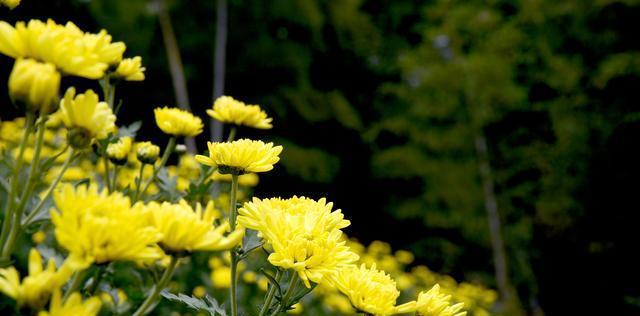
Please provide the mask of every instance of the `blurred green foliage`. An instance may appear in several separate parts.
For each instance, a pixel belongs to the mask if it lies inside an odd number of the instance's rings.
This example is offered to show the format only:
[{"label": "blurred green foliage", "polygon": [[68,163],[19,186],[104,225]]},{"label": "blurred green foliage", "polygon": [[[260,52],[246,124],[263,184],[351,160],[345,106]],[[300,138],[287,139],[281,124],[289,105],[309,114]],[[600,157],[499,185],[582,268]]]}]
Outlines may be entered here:
[{"label": "blurred green foliage", "polygon": [[[640,75],[640,56],[631,25],[640,5],[638,1],[523,0],[519,1],[406,1],[320,0],[288,1],[230,0],[227,93],[252,102],[261,102],[275,118],[276,131],[285,147],[282,164],[290,176],[304,183],[327,184],[345,182],[344,188],[364,182],[393,184],[372,204],[378,214],[384,211],[401,221],[419,221],[426,230],[421,238],[408,245],[423,261],[439,263],[439,270],[477,277],[491,284],[492,272],[488,229],[474,140],[480,135],[488,139],[490,159],[512,280],[526,308],[536,310],[540,277],[534,262],[547,262],[536,239],[572,232],[582,221],[589,200],[586,196],[593,157],[602,151],[612,133],[623,123],[638,122],[637,110],[629,109],[627,96],[616,96],[617,82]],[[176,33],[184,56],[191,92],[203,111],[210,95],[212,49],[215,31],[215,1],[175,1],[171,2]],[[151,75],[163,67],[162,53],[152,42],[158,37],[151,4],[141,0],[94,0],[88,5],[97,20],[117,37],[133,44],[149,63]]]}]

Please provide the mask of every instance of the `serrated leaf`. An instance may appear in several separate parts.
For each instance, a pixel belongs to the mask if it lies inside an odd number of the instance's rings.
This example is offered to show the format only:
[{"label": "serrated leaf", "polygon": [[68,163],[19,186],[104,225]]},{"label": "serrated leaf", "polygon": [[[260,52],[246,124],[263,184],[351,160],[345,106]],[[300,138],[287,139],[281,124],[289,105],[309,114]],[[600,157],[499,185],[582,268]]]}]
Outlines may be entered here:
[{"label": "serrated leaf", "polygon": [[257,234],[257,231],[249,229],[247,229],[243,238],[242,248],[240,250],[240,258],[243,259],[247,257],[249,253],[256,249],[260,248],[263,244],[263,243]]},{"label": "serrated leaf", "polygon": [[172,301],[180,302],[186,305],[190,308],[195,310],[208,312],[212,316],[227,316],[226,312],[223,307],[213,298],[206,294],[205,300],[190,296],[180,293],[177,295],[171,293],[165,290],[161,292],[162,296]]}]

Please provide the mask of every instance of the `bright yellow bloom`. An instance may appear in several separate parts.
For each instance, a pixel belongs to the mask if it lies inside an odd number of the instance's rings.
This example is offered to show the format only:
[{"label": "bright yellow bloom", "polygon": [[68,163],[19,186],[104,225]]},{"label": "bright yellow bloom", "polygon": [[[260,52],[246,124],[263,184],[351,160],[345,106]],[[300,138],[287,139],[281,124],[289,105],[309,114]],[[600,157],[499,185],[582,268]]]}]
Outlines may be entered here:
[{"label": "bright yellow bloom", "polygon": [[292,306],[292,309],[291,309],[286,312],[289,314],[299,315],[297,314],[302,314],[302,313],[304,309],[302,304],[301,303],[297,303]]},{"label": "bright yellow bloom", "polygon": [[230,268],[227,266],[222,266],[215,269],[211,272],[211,279],[213,287],[221,289],[229,288],[231,284],[231,277]]},{"label": "bright yellow bloom", "polygon": [[13,58],[31,58],[39,61],[53,64],[63,73],[94,79],[102,78],[109,65],[116,65],[122,59],[122,55],[126,47],[122,42],[112,43],[111,38],[104,30],[97,34],[86,33],[70,22],[65,25],[60,25],[51,20],[45,22],[38,20],[32,20],[27,23],[19,21],[14,27],[4,21],[0,21],[0,52]]},{"label": "bright yellow bloom", "polygon": [[149,216],[151,225],[157,229],[161,235],[159,242],[160,247],[168,253],[175,253],[199,251],[205,251],[228,250],[240,243],[244,234],[244,229],[239,228],[225,236],[225,232],[229,230],[230,224],[225,222],[218,226],[214,226],[214,222],[219,213],[214,209],[212,201],[208,203],[203,211],[201,204],[197,204],[195,211],[186,201],[182,200],[176,204],[165,202],[161,204],[154,202],[145,205],[137,204],[136,207],[145,209]]},{"label": "bright yellow bloom", "polygon": [[61,293],[59,289],[54,291],[51,300],[49,311],[42,311],[38,313],[38,316],[67,316],[71,315],[76,316],[93,316],[98,315],[102,304],[99,298],[95,297],[89,298],[83,302],[81,294],[74,292],[63,302],[61,298]]},{"label": "bright yellow bloom", "polygon": [[199,135],[203,129],[203,124],[200,118],[195,116],[189,112],[176,108],[163,107],[154,109],[156,124],[164,133],[175,136],[184,136],[191,137]]},{"label": "bright yellow bloom", "polygon": [[194,297],[200,298],[204,298],[207,293],[206,289],[204,286],[200,285],[195,287],[192,292]]},{"label": "bright yellow bloom", "polygon": [[272,129],[272,118],[268,118],[266,113],[257,105],[247,105],[228,96],[221,96],[215,100],[214,104],[212,109],[207,110],[207,114],[213,118],[223,123],[247,126],[259,129]]},{"label": "bright yellow bloom", "polygon": [[133,140],[131,137],[122,137],[115,143],[110,143],[107,147],[106,151],[109,158],[113,161],[117,161],[121,163],[125,163],[132,146]]},{"label": "bright yellow bloom", "polygon": [[55,260],[50,258],[45,268],[43,265],[41,254],[33,247],[29,253],[28,275],[20,283],[20,277],[18,271],[13,267],[0,269],[0,292],[1,292],[17,301],[18,306],[28,306],[34,309],[40,309],[46,304],[52,292],[67,282],[73,271],[67,261],[56,271]]},{"label": "bright yellow bloom", "polygon": [[345,220],[340,210],[331,211],[333,205],[324,199],[317,201],[303,197],[295,197],[285,200],[278,198],[260,200],[256,198],[246,203],[239,211],[238,223],[247,228],[257,230],[273,250],[268,259],[271,264],[296,271],[306,286],[310,288],[310,281],[319,283],[335,274],[338,270],[355,262],[359,257],[345,245],[340,229],[350,225],[349,221]]},{"label": "bright yellow bloom", "polygon": [[429,291],[419,293],[417,304],[417,316],[465,316],[467,311],[461,311],[465,304],[461,303],[453,305],[450,304],[451,296],[440,292],[440,286],[436,283]]},{"label": "bright yellow bloom", "polygon": [[94,262],[98,264],[114,261],[145,261],[157,259],[162,255],[156,244],[160,237],[156,230],[148,224],[146,214],[131,207],[129,198],[118,192],[108,194],[106,190],[99,191],[96,185],[74,187],[66,184],[62,189],[54,193],[54,201],[59,212],[51,211],[51,220],[55,227],[55,236],[59,244],[70,252],[69,259],[79,270]]},{"label": "bright yellow bloom", "polygon": [[19,5],[21,0],[0,0],[0,4],[8,7],[11,9],[13,9]]},{"label": "bright yellow bloom", "polygon": [[339,290],[349,298],[354,307],[363,312],[378,316],[382,316],[413,312],[416,308],[416,302],[412,301],[398,306],[396,306],[396,301],[400,294],[393,279],[383,271],[377,270],[375,264],[368,270],[363,263],[359,268],[355,266],[351,266],[340,271],[333,283]]},{"label": "bright yellow bloom", "polygon": [[127,81],[142,81],[146,78],[144,72],[146,68],[142,66],[142,62],[141,57],[137,56],[136,57],[123,59],[119,64],[114,74],[115,77],[123,79]]},{"label": "bright yellow bloom", "polygon": [[158,146],[150,142],[146,141],[147,142],[140,142],[136,144],[136,150],[137,158],[140,162],[148,164],[154,164],[157,159],[159,155],[160,149]]},{"label": "bright yellow bloom", "polygon": [[38,62],[32,59],[17,59],[15,63],[9,79],[9,93],[13,102],[23,103],[29,111],[40,110],[44,112],[48,112],[56,106],[58,102],[58,95],[61,79],[61,75],[52,64]]},{"label": "bright yellow bloom", "polygon": [[220,173],[234,173],[236,174],[264,172],[269,171],[273,169],[273,165],[279,161],[279,155],[282,150],[282,146],[273,146],[273,143],[266,144],[261,141],[257,141],[246,139],[241,139],[228,143],[208,142],[209,156],[196,155],[196,158],[200,163],[211,166],[217,166]]},{"label": "bright yellow bloom", "polygon": [[[246,173],[248,174],[238,175],[238,184],[241,186],[250,187],[254,187],[259,183],[259,178],[257,174],[253,173]],[[211,175],[210,179],[214,181],[227,182],[231,182],[232,175],[228,174],[222,174],[216,170]]]},{"label": "bright yellow bloom", "polygon": [[75,88],[72,87],[67,90],[63,99],[60,104],[60,110],[62,114],[62,119],[65,125],[70,131],[70,137],[77,137],[83,141],[89,140],[87,144],[93,139],[103,139],[107,137],[109,133],[114,132],[116,128],[115,124],[116,118],[108,104],[105,102],[100,102],[97,94],[92,90],[88,90],[83,94],[76,95]]}]

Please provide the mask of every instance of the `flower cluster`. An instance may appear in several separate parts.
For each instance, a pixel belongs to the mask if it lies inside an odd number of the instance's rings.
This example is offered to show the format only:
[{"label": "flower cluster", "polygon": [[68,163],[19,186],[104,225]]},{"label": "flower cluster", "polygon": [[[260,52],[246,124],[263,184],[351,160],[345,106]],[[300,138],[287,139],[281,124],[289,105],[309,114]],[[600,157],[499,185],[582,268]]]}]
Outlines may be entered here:
[{"label": "flower cluster", "polygon": [[[272,129],[272,120],[259,105],[248,105],[227,96],[218,98],[207,113],[229,130],[227,139],[208,142],[207,151],[197,155],[197,147],[187,150],[178,142],[201,134],[205,126],[200,118],[186,110],[164,106],[154,109],[155,125],[170,138],[164,147],[136,138],[136,126],[117,126],[114,110],[116,85],[129,81],[144,81],[145,71],[140,57],[124,58],[125,43],[113,41],[108,32],[86,33],[70,22],[62,26],[52,21],[33,20],[12,25],[0,20],[0,53],[16,59],[8,81],[10,100],[24,112],[24,117],[0,123],[0,155],[7,158],[0,166],[6,198],[0,231],[0,293],[15,305],[15,312],[42,315],[98,315],[109,309],[113,314],[149,315],[163,296],[213,308],[220,308],[208,292],[228,299],[229,315],[253,314],[252,308],[259,305],[258,316],[305,312],[308,295],[314,295],[326,310],[384,316],[411,312],[419,316],[465,316],[464,306],[477,316],[494,302],[495,296],[480,304],[478,297],[491,291],[435,275],[420,265],[407,272],[414,255],[405,251],[392,254],[381,242],[366,247],[348,239],[343,231],[352,223],[325,198],[294,197],[251,198],[252,188],[259,183],[258,175],[276,169],[284,148],[271,142],[235,137],[240,128]],[[71,85],[60,101],[61,76],[72,75],[100,81],[102,95],[90,90],[80,93]],[[171,282],[178,275],[196,279],[203,265],[210,267],[210,284],[185,285]],[[266,293],[263,300],[241,306],[237,303],[259,297],[254,291],[238,291],[239,286],[253,286]],[[189,300],[163,290],[193,292]],[[14,8],[20,1],[1,0],[0,4]],[[135,276],[137,282],[122,282],[129,276]],[[29,274],[21,278],[19,271],[27,270]],[[23,234],[36,231],[29,240]],[[43,254],[49,262],[43,267]],[[28,261],[22,260],[28,250]]]}]

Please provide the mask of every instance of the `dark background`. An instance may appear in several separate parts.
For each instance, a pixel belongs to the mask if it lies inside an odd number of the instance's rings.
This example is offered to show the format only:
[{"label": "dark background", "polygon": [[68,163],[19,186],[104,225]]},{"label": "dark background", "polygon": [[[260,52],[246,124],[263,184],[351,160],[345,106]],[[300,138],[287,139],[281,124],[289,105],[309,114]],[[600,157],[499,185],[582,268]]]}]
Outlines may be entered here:
[{"label": "dark background", "polygon": [[[348,233],[366,243],[378,239],[390,242],[395,249],[410,249],[433,270],[495,287],[491,248],[478,163],[482,159],[474,149],[474,138],[485,137],[507,252],[510,279],[526,314],[571,315],[640,314],[639,262],[636,258],[638,236],[639,120],[640,57],[638,36],[640,5],[634,1],[287,1],[229,0],[226,94],[262,106],[274,119],[273,131],[240,130],[240,136],[271,140],[284,145],[283,159],[273,172],[261,176],[256,196],[293,195],[328,198],[353,221]],[[159,105],[176,105],[163,40],[157,19],[147,0],[49,1],[26,0],[13,12],[1,7],[0,16],[5,21],[52,18],[60,23],[72,21],[88,32],[106,28],[116,39],[128,43],[128,56],[141,55],[147,69],[145,82],[121,84],[117,94],[125,102],[118,119],[121,126],[141,119],[144,123],[138,139],[166,141],[154,124],[152,110]],[[168,5],[184,64],[192,110],[203,119],[212,103],[216,1],[168,1]],[[7,119],[17,116],[2,89],[0,117]],[[64,84],[98,89],[97,83],[65,77]],[[1,57],[0,71],[6,79],[12,67],[10,58]],[[200,152],[209,138],[207,130],[197,139]]]}]

